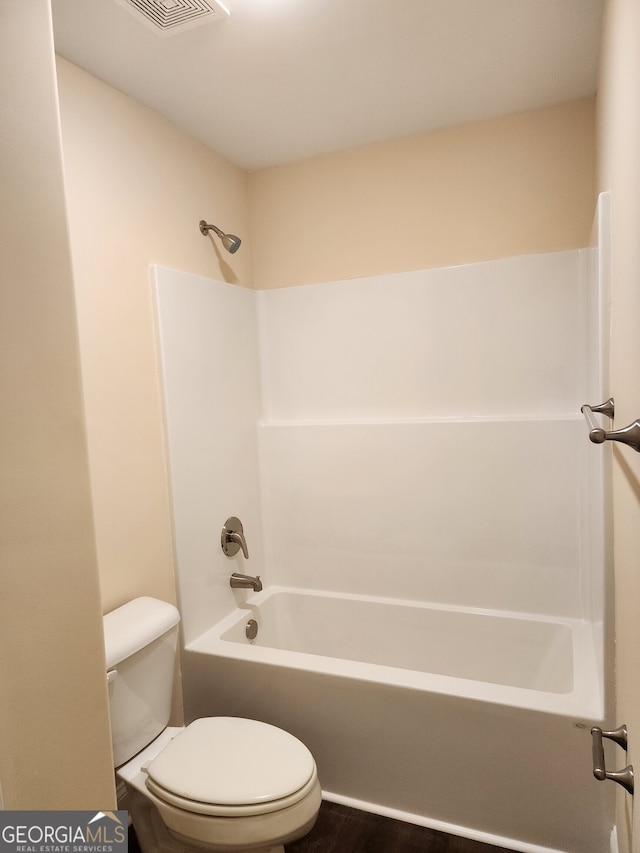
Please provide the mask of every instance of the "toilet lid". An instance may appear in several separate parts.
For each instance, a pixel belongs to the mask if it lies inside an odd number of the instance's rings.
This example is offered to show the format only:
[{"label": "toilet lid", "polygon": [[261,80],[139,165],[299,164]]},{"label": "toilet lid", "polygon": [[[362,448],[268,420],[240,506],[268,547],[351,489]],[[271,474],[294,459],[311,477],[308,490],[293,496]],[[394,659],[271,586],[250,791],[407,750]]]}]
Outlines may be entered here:
[{"label": "toilet lid", "polygon": [[307,747],[291,734],[271,725],[241,718],[214,717],[199,719],[187,726],[147,767],[148,777],[164,789],[185,799],[216,805],[238,806],[263,803],[286,797],[303,787],[315,772],[315,762]]}]

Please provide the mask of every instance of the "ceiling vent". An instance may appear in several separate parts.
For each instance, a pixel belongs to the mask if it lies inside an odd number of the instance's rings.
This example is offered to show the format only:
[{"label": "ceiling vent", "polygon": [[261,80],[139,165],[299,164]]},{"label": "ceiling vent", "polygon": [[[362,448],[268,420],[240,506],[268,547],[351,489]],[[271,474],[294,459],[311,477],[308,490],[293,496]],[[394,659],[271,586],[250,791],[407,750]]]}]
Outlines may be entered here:
[{"label": "ceiling vent", "polygon": [[166,36],[176,34],[192,28],[224,19],[229,15],[229,11],[217,0],[115,0],[119,4],[158,35]]}]

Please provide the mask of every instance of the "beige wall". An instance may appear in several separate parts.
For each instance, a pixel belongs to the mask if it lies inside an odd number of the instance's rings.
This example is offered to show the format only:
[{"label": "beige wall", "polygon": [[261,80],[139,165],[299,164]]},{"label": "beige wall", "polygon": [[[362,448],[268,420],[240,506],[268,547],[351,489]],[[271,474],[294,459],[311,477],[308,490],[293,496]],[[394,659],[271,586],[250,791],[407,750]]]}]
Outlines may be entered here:
[{"label": "beige wall", "polygon": [[594,101],[590,99],[383,144],[370,146],[250,174],[251,227],[256,288],[269,288],[458,264],[521,254],[588,246],[594,210],[595,182],[595,130]]},{"label": "beige wall", "polygon": [[11,809],[79,809],[114,808],[115,797],[109,736],[102,628],[79,371],[76,319],[66,217],[49,0],[4,0],[0,5],[0,101],[3,113],[0,171],[0,256],[2,260],[0,354],[0,442],[2,446],[0,629],[0,777],[4,807]]},{"label": "beige wall", "polygon": [[[612,244],[612,277],[613,299],[612,320],[611,391],[616,403],[616,427],[622,427],[640,417],[640,2],[636,0],[608,0],[606,14],[598,98],[599,154],[599,188],[611,190],[613,231]],[[618,717],[615,723],[628,723],[630,747],[627,760],[640,770],[640,455],[626,447],[614,449],[614,553],[616,586],[617,676]],[[620,789],[618,794],[619,812],[618,828],[621,851],[640,852],[640,806],[636,805],[635,832],[631,833],[633,800]],[[620,767],[625,766],[625,754],[618,753]]]},{"label": "beige wall", "polygon": [[[152,595],[167,601],[175,601],[167,480],[149,265],[158,264],[249,286],[252,282],[246,174],[185,134],[168,121],[66,61],[57,60],[69,215],[76,291],[89,452],[101,590],[105,612],[137,595]],[[198,230],[201,218],[243,238],[242,249],[232,256]]]}]

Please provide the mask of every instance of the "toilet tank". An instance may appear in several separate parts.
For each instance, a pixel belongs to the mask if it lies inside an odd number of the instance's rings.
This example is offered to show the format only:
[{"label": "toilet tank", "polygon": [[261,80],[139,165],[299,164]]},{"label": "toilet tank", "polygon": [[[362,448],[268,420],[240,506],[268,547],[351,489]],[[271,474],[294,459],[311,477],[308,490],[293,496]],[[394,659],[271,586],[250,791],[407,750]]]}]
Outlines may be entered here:
[{"label": "toilet tank", "polygon": [[150,597],[139,597],[103,616],[105,647],[114,766],[119,767],[150,743],[169,724],[179,617],[178,611],[174,606]]}]

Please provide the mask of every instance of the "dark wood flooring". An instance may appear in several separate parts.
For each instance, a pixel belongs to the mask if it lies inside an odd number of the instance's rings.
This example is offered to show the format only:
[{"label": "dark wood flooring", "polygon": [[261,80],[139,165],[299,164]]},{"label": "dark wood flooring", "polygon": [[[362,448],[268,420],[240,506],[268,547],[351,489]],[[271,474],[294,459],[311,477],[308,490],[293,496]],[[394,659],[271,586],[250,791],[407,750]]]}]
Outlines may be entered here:
[{"label": "dark wood flooring", "polygon": [[318,819],[313,829],[306,837],[285,846],[286,853],[501,853],[505,853],[503,849],[374,814],[323,801]]},{"label": "dark wood flooring", "polygon": [[[503,849],[362,811],[323,801],[318,819],[313,829],[306,837],[285,846],[286,853],[506,853]],[[133,828],[129,830],[129,853],[141,853]]]}]

